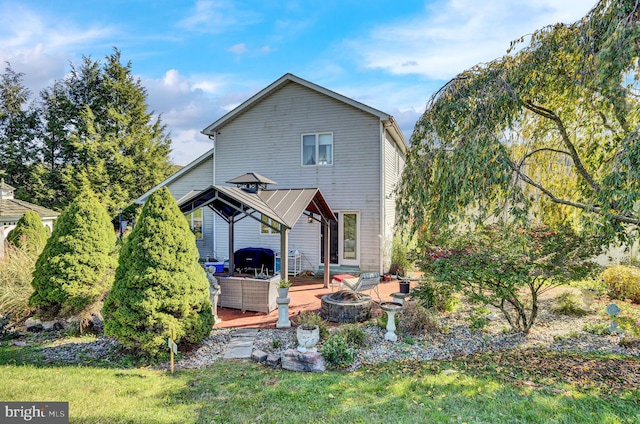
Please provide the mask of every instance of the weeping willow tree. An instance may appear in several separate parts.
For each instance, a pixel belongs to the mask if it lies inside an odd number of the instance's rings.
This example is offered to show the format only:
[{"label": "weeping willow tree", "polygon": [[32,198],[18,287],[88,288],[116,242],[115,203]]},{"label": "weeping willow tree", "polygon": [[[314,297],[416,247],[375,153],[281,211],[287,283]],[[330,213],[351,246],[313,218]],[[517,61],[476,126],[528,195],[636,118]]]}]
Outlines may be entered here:
[{"label": "weeping willow tree", "polygon": [[402,221],[408,223],[412,231],[430,232],[471,219],[480,220],[501,214],[518,219],[537,219],[551,224],[560,223],[583,227],[590,226],[609,239],[626,239],[640,222],[640,176],[639,103],[640,3],[636,0],[601,0],[583,19],[570,25],[560,24],[551,25],[513,42],[507,55],[488,63],[480,64],[459,74],[432,96],[423,115],[416,124],[399,193],[399,210]]}]

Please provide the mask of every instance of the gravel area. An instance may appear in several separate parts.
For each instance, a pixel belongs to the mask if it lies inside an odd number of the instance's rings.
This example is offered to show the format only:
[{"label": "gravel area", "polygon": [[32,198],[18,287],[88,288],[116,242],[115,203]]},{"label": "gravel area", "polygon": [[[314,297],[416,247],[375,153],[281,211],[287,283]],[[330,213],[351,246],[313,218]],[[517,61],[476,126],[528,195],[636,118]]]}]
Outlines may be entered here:
[{"label": "gravel area", "polygon": [[[359,325],[367,335],[366,345],[358,350],[356,361],[349,369],[354,370],[364,365],[395,360],[410,359],[423,361],[445,359],[481,352],[514,349],[542,348],[557,351],[601,352],[640,356],[640,349],[636,347],[625,348],[618,345],[618,336],[596,335],[583,331],[584,324],[605,322],[593,312],[581,318],[551,313],[549,308],[554,300],[548,298],[541,301],[538,319],[527,336],[509,331],[507,322],[498,311],[490,309],[491,322],[481,330],[471,330],[469,326],[469,314],[473,308],[464,304],[455,312],[440,314],[438,318],[440,330],[418,336],[404,337],[401,333],[397,342],[384,341],[384,335],[386,331],[376,325],[373,320]],[[107,337],[56,338],[55,333],[40,333],[6,342],[21,346],[28,344],[40,347],[39,352],[47,363],[108,364],[120,358],[123,352],[116,341]],[[205,367],[221,359],[232,336],[234,329],[215,329],[202,343],[183,353],[175,365],[177,369],[198,368]],[[295,348],[295,328],[289,329],[263,329],[259,331],[254,343],[254,349],[279,355],[289,348]],[[167,369],[169,364],[160,364],[157,369]],[[330,332],[337,331],[339,327],[331,327]]]}]

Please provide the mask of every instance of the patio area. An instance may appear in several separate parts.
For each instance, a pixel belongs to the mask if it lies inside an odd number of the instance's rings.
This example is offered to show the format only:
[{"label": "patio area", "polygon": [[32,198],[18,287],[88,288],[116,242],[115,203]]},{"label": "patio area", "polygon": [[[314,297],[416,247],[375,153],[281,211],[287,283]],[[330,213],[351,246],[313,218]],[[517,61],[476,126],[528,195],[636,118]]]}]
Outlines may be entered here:
[{"label": "patio area", "polygon": [[[321,308],[321,297],[332,292],[331,288],[324,288],[322,278],[305,276],[299,276],[290,278],[292,285],[289,291],[290,302],[289,307],[289,316],[294,324],[295,316],[302,312],[309,311],[317,311]],[[268,314],[257,312],[243,312],[239,309],[223,308],[218,307],[218,315],[223,321],[215,325],[215,328],[275,328],[278,318],[278,313],[277,309]],[[386,282],[382,281],[378,286],[380,295],[383,302],[392,300],[391,294],[399,291],[399,284],[397,280]],[[370,294],[374,302],[373,311],[374,315],[379,309],[377,295],[370,291],[365,294]],[[333,291],[338,291],[338,284],[333,285]],[[418,283],[412,279],[411,289]]]}]

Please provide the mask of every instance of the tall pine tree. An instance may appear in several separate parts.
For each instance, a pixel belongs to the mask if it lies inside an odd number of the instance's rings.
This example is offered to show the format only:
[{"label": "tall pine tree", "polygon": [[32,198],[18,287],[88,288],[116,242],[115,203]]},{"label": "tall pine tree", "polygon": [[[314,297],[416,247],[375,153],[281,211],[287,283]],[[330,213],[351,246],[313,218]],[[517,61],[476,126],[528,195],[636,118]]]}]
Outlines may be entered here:
[{"label": "tall pine tree", "polygon": [[198,343],[209,334],[213,325],[213,319],[209,297],[209,284],[204,272],[198,261],[199,256],[194,237],[185,218],[167,188],[163,187],[151,195],[143,208],[136,226],[121,249],[113,288],[104,304],[105,334],[115,337],[128,348],[143,352],[152,357],[160,357],[166,350],[166,341],[173,330],[176,342]]}]

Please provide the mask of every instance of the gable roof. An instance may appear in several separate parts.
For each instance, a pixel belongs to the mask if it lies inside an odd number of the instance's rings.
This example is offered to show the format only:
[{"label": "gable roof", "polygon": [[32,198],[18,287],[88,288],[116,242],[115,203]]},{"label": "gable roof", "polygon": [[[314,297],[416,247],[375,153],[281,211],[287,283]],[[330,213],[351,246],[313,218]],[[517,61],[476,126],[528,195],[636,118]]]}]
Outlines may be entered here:
[{"label": "gable roof", "polygon": [[234,119],[285,85],[292,82],[298,84],[342,102],[379,118],[384,124],[398,146],[406,153],[407,144],[393,116],[345,96],[305,80],[290,73],[287,73],[277,80],[248,99],[201,131],[205,135],[215,135],[218,129]]},{"label": "gable roof", "polygon": [[50,219],[58,217],[60,213],[47,208],[24,201],[11,198],[12,199],[0,199],[0,219],[9,219],[18,220],[27,211],[31,210],[36,212],[43,218],[48,218]]},{"label": "gable roof", "polygon": [[135,204],[144,204],[149,195],[154,192],[158,189],[166,185],[179,178],[183,175],[187,173],[191,170],[195,168],[205,161],[209,159],[214,153],[214,147],[202,155],[188,164],[172,175],[167,178],[157,185],[149,190],[134,201]]},{"label": "gable roof", "polygon": [[238,215],[250,215],[254,212],[265,215],[275,221],[289,228],[293,227],[305,211],[320,215],[328,220],[335,220],[335,216],[318,188],[262,190],[255,192],[245,190],[241,188],[222,186],[211,186],[201,191],[193,191],[185,196],[178,200],[179,207],[185,213],[208,205],[227,221],[232,217]]}]

